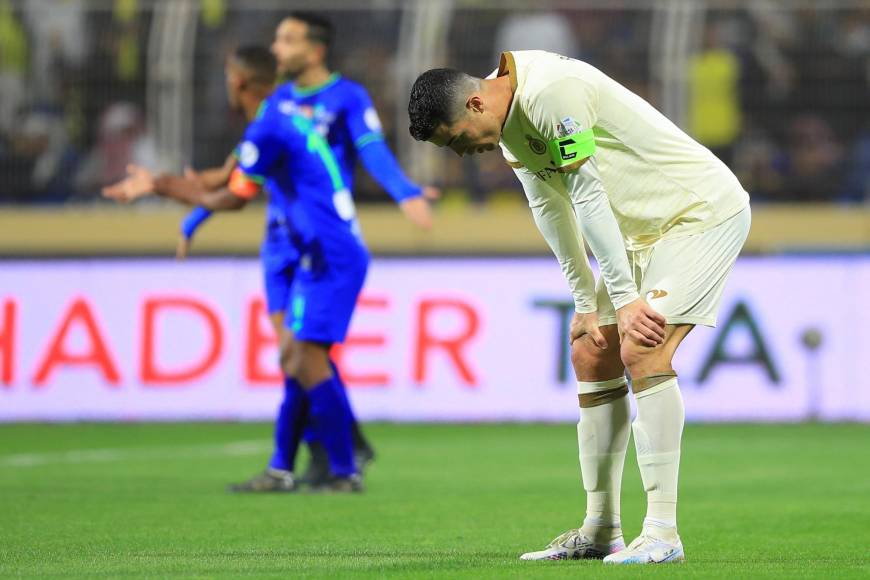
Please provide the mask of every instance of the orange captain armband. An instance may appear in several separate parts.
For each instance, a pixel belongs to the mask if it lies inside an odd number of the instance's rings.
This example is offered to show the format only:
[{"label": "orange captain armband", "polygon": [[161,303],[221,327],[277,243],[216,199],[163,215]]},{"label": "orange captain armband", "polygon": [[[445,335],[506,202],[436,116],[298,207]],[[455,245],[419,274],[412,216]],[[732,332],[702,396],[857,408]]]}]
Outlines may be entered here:
[{"label": "orange captain armband", "polygon": [[262,178],[248,175],[237,166],[231,174],[228,187],[231,193],[245,200],[252,200],[258,195],[262,188]]}]

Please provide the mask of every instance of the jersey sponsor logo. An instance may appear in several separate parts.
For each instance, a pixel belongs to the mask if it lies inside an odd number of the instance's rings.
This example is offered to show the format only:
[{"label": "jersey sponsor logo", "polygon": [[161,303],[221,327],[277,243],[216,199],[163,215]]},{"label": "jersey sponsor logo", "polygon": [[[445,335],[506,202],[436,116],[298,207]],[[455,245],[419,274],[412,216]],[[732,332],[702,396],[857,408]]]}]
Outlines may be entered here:
[{"label": "jersey sponsor logo", "polygon": [[380,121],[379,117],[375,109],[371,107],[366,109],[364,116],[364,120],[366,125],[371,131],[376,132],[382,132],[382,125]]},{"label": "jersey sponsor logo", "polygon": [[547,148],[544,142],[529,135],[525,135],[528,145],[534,154],[541,155],[546,153]]},{"label": "jersey sponsor logo", "polygon": [[559,172],[555,169],[548,168],[544,168],[535,172],[536,177],[544,181],[546,181],[552,177],[553,175],[557,175]]},{"label": "jersey sponsor logo", "polygon": [[664,297],[668,295],[668,292],[665,290],[657,289],[653,289],[649,291],[648,290],[647,295],[652,299],[656,299]]},{"label": "jersey sponsor logo", "polygon": [[323,105],[318,103],[314,106],[306,105],[301,105],[291,100],[284,100],[279,103],[278,108],[280,112],[286,115],[299,115],[313,122],[314,128],[321,136],[326,137],[329,133],[330,128],[336,119],[336,115],[326,109]]},{"label": "jersey sponsor logo", "polygon": [[259,151],[256,145],[249,141],[244,141],[239,148],[239,158],[240,164],[244,167],[250,167],[258,161],[259,157]]}]

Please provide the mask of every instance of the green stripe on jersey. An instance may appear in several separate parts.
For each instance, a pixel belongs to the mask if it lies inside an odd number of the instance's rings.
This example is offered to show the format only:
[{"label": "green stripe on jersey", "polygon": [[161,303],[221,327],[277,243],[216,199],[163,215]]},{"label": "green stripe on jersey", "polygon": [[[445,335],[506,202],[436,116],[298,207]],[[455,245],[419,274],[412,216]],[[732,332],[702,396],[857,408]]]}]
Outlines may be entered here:
[{"label": "green stripe on jersey", "polygon": [[340,170],[327,141],[314,129],[309,120],[295,114],[292,118],[294,124],[307,138],[307,147],[310,152],[316,153],[324,164],[330,176],[334,191],[339,191],[345,188]]},{"label": "green stripe on jersey", "polygon": [[372,142],[383,141],[383,134],[375,132],[371,132],[359,138],[354,144],[356,149],[359,150]]}]

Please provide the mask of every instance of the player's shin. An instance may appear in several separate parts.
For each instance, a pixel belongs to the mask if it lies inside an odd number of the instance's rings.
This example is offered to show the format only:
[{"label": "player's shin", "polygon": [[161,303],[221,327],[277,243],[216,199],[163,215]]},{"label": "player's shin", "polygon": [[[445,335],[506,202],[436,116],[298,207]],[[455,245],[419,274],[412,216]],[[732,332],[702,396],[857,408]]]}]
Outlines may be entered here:
[{"label": "player's shin", "polygon": [[309,405],[308,397],[304,389],[293,378],[285,378],[284,399],[281,405],[276,419],[274,435],[274,451],[269,463],[270,469],[292,472],[299,444]]},{"label": "player's shin", "polygon": [[374,459],[374,450],[364,435],[354,412],[349,398],[347,395],[347,389],[341,377],[340,371],[334,361],[330,359],[329,363],[332,369],[333,375],[339,382],[342,388],[341,392],[351,418],[353,444],[359,469],[363,470],[366,464],[370,462]]},{"label": "player's shin", "polygon": [[625,456],[629,438],[630,422],[630,409],[627,395],[628,389],[625,377],[619,377],[611,380],[594,382],[578,381],[578,388],[580,407],[580,420],[578,424],[578,437],[581,472],[587,499],[586,517],[582,531],[597,543],[606,544],[614,537],[621,536],[620,515],[620,491]]},{"label": "player's shin", "polygon": [[648,501],[647,513],[644,525],[645,532],[655,535],[669,536],[676,533],[676,510],[681,437],[684,423],[684,405],[675,374],[671,373],[633,380],[632,387],[636,397],[637,415],[633,427],[638,462]]},{"label": "player's shin", "polygon": [[317,440],[321,442],[326,449],[332,474],[337,477],[347,477],[357,473],[353,450],[352,427],[352,417],[340,382],[335,374],[308,391],[310,402],[310,426]]}]

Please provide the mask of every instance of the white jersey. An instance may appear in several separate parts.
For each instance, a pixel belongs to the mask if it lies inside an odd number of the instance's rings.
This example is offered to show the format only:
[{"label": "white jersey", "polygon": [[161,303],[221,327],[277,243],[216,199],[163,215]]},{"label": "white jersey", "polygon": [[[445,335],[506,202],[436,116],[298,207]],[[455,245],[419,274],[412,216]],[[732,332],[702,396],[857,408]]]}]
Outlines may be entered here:
[{"label": "white jersey", "polygon": [[[663,240],[704,232],[716,227],[748,206],[748,195],[730,170],[707,149],[696,142],[644,100],[587,63],[544,51],[504,52],[496,76],[509,75],[514,97],[504,123],[500,143],[504,156],[522,182],[538,226],[558,258],[573,293],[577,312],[591,312],[597,308],[592,275],[583,249],[581,233],[597,258],[612,304],[617,309],[639,297],[636,282],[632,277],[625,250],[637,251]],[[576,162],[588,159],[578,170]]]},{"label": "white jersey", "polygon": [[662,239],[708,231],[748,206],[748,196],[733,173],[706,148],[695,141],[644,100],[587,63],[543,51],[504,52],[499,73],[510,75],[514,96],[500,142],[506,160],[515,168],[519,163],[555,188],[556,173],[547,145],[554,139],[587,129],[594,132],[595,157],[602,184],[615,214],[627,249],[635,250],[647,247]]}]

